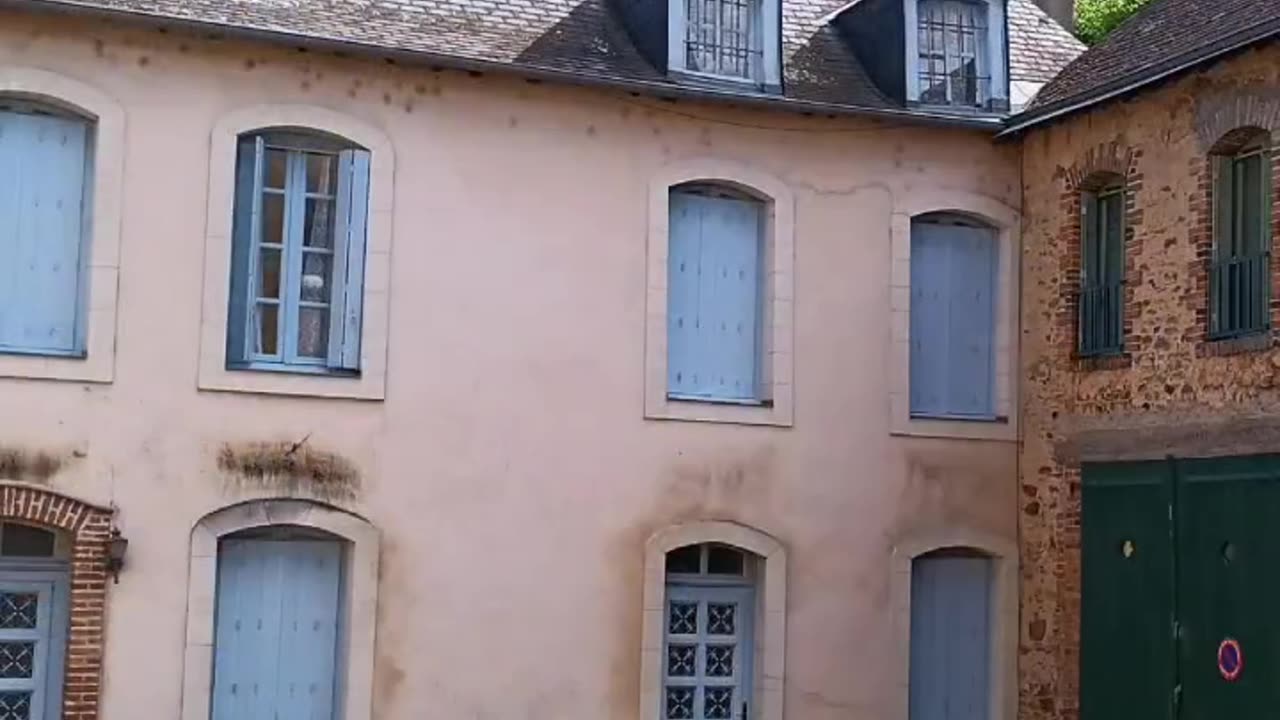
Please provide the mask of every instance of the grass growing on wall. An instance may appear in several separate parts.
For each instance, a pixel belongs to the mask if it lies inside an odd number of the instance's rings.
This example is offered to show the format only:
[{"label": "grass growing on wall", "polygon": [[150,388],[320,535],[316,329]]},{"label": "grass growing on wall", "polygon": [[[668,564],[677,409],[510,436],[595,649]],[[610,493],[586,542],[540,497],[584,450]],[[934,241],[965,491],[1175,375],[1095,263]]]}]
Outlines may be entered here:
[{"label": "grass growing on wall", "polygon": [[1091,46],[1097,43],[1139,9],[1150,1],[1148,0],[1078,0],[1076,7],[1076,32],[1081,41]]}]

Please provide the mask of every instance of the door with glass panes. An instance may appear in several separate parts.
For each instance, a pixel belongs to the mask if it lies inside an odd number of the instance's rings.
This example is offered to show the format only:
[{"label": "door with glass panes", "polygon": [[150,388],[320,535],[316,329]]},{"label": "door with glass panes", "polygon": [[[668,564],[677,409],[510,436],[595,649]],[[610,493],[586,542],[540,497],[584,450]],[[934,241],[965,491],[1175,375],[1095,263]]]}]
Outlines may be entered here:
[{"label": "door with glass panes", "polygon": [[711,543],[678,549],[668,555],[664,637],[663,702],[663,720],[744,720],[750,716],[755,589],[751,582],[751,563],[747,554],[735,548]]}]

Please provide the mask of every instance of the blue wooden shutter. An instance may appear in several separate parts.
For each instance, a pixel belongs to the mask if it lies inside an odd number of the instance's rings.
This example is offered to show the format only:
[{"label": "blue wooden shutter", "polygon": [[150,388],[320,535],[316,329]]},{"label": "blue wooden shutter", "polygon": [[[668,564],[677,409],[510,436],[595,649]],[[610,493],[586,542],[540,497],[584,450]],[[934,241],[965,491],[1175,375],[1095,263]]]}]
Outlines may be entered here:
[{"label": "blue wooden shutter", "polygon": [[989,720],[990,662],[992,561],[981,557],[931,555],[915,558],[912,569],[909,694],[909,720]]},{"label": "blue wooden shutter", "polygon": [[345,150],[339,155],[338,193],[335,232],[334,278],[331,305],[328,364],[332,368],[355,371],[360,369],[360,356],[369,192],[371,154],[364,150]]},{"label": "blue wooden shutter", "polygon": [[81,280],[88,123],[81,120],[0,110],[0,217],[5,219],[0,225],[0,349],[45,353],[66,354],[83,352]]},{"label": "blue wooden shutter", "polygon": [[212,720],[334,720],[335,712],[337,630],[341,573],[341,544],[329,541],[224,540],[219,551]]},{"label": "blue wooden shutter", "polygon": [[232,363],[247,362],[252,352],[252,344],[249,339],[250,315],[253,309],[252,297],[254,284],[252,280],[254,237],[260,232],[261,180],[264,146],[261,136],[240,138],[238,145],[235,184],[231,270],[227,330],[227,361]]},{"label": "blue wooden shutter", "polygon": [[748,401],[760,399],[759,381],[762,215],[760,203],[749,200],[672,192],[669,229],[668,362],[668,390],[672,396],[715,400]]},{"label": "blue wooden shutter", "polygon": [[994,417],[994,363],[997,248],[994,234],[990,229],[960,225],[918,222],[912,228],[910,348],[910,411],[915,416],[987,419]]}]

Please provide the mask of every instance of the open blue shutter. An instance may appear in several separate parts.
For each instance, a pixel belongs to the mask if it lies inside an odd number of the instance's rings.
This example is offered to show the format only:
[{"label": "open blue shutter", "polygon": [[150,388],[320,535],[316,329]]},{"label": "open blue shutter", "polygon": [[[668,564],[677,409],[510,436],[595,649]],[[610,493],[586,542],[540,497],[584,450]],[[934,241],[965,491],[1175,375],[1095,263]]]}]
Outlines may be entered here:
[{"label": "open blue shutter", "polygon": [[912,572],[909,695],[909,720],[988,720],[990,694],[991,560],[982,557],[924,556],[914,559]]},{"label": "open blue shutter", "polygon": [[264,145],[262,137],[244,137],[239,140],[236,165],[232,250],[227,330],[227,362],[247,362],[252,352],[249,337],[253,290],[252,276],[254,239],[261,230],[260,211],[262,190],[261,179]]},{"label": "open blue shutter", "polygon": [[340,153],[339,164],[334,277],[328,363],[332,368],[355,371],[360,368],[363,301],[370,177],[370,152],[363,150],[347,150]]},{"label": "open blue shutter", "polygon": [[669,238],[668,354],[669,392],[674,395],[695,398],[750,401],[759,399],[758,377],[760,294],[761,204],[747,200],[680,193],[672,193]]},{"label": "open blue shutter", "polygon": [[341,547],[337,542],[316,541],[225,540],[219,551],[212,720],[330,720],[334,719],[335,683]]},{"label": "open blue shutter", "polygon": [[0,111],[0,240],[0,349],[71,354],[83,350],[81,280],[86,160],[87,122],[69,118]]},{"label": "open blue shutter", "polygon": [[994,416],[994,344],[995,340],[996,244],[992,230],[958,225],[918,222],[912,228],[910,335],[910,413],[923,417],[990,418]]}]

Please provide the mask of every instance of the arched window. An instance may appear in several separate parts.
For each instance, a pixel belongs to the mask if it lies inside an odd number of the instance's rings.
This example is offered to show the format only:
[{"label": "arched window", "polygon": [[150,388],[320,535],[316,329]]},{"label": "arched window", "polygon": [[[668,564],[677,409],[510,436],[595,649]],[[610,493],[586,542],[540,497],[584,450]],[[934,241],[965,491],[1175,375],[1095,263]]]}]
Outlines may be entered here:
[{"label": "arched window", "polygon": [[947,548],[913,558],[911,570],[909,720],[985,720],[992,717],[993,600],[995,579],[994,560],[988,555],[964,548]]},{"label": "arched window", "polygon": [[667,390],[669,399],[730,403],[759,404],[767,400],[762,348],[765,260],[766,203],[754,195],[726,184],[688,183],[671,188],[669,201]]},{"label": "arched window", "polygon": [[1091,177],[1081,186],[1081,235],[1079,319],[1079,354],[1084,358],[1122,353],[1124,344],[1125,222],[1126,198],[1123,177],[1107,173]]},{"label": "arched window", "polygon": [[1209,289],[1209,338],[1224,339],[1264,332],[1270,328],[1272,167],[1270,134],[1263,129],[1243,128],[1228,133],[1211,150],[1213,169],[1213,257],[1211,263]]},{"label": "arched window", "polygon": [[290,129],[277,129],[240,135],[238,144],[227,350],[227,367],[239,369],[350,373],[359,372],[362,307],[370,177],[370,152],[328,134]]},{"label": "arched window", "polygon": [[0,218],[5,218],[0,231],[0,353],[64,356],[82,356],[85,351],[85,275],[89,253],[86,240],[89,234],[94,122],[58,107],[14,97],[0,97]]},{"label": "arched window", "polygon": [[701,543],[677,548],[668,552],[666,558],[666,595],[662,703],[664,720],[723,720],[752,717],[748,711],[752,696],[754,633],[756,622],[756,577],[759,558],[738,548],[718,543]]},{"label": "arched window", "polygon": [[61,717],[64,664],[69,623],[70,538],[64,534],[32,525],[6,521],[0,524],[0,718],[19,718],[23,720],[53,720]]},{"label": "arched window", "polygon": [[909,395],[910,417],[961,420],[996,420],[995,352],[998,266],[999,258],[996,229],[969,216],[956,213],[931,213],[912,218],[910,260],[910,314]]}]

